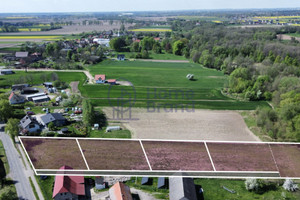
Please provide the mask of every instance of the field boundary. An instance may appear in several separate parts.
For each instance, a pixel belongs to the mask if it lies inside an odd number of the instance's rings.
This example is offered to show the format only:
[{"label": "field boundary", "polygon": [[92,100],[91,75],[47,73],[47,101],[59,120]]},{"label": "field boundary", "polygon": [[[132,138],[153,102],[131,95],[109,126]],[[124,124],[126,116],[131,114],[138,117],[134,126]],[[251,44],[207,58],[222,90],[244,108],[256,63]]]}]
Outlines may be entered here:
[{"label": "field boundary", "polygon": [[[179,140],[140,139],[126,139],[94,138],[76,138],[68,137],[64,138],[42,137],[38,137],[34,136],[30,137],[24,136],[19,136],[20,141],[22,146],[26,153],[26,155],[30,161],[36,175],[54,175],[58,174],[71,175],[92,175],[99,176],[97,175],[118,176],[149,176],[176,176],[180,173],[188,173],[186,176],[214,178],[225,178],[223,177],[232,178],[276,178],[274,179],[286,178],[281,176],[280,169],[276,162],[272,149],[270,144],[280,144],[278,145],[286,144],[287,146],[292,145],[300,145],[300,143],[282,142],[246,142],[240,141],[236,142],[224,141]],[[126,170],[126,166],[123,171],[122,168],[119,170],[110,170],[109,168],[95,169],[90,169],[87,161],[81,147],[80,142],[82,140],[86,140],[111,141],[126,141],[128,142],[132,141],[139,142],[141,150],[142,150],[149,168],[149,170],[147,169],[138,170],[134,169]],[[205,154],[207,154],[211,165],[214,170],[184,170],[180,167],[179,171],[176,166],[174,170],[164,170],[164,168],[153,170],[149,158],[148,160],[147,152],[143,145],[143,141],[162,142],[166,142],[185,143],[185,142],[192,143],[203,143],[206,149]],[[21,139],[42,139],[71,140],[75,140],[81,153],[87,169],[77,169],[71,170],[67,169],[63,170],[57,169],[35,169],[34,165]],[[276,172],[270,168],[264,169],[268,171],[254,170],[260,168],[244,168],[244,170],[239,170],[240,167],[236,168],[233,167],[237,165],[232,165],[234,170],[235,171],[220,170],[216,170],[213,157],[212,158],[208,144],[215,144],[213,143],[226,144],[242,144],[249,145],[253,144],[264,145],[268,145],[272,158],[276,167]],[[300,179],[300,173],[298,178],[297,171],[296,172],[297,177],[293,177],[293,179]],[[260,160],[254,158],[254,162],[260,162]],[[296,158],[297,158],[298,154],[295,154]],[[131,159],[135,159],[135,157],[131,157]]]}]

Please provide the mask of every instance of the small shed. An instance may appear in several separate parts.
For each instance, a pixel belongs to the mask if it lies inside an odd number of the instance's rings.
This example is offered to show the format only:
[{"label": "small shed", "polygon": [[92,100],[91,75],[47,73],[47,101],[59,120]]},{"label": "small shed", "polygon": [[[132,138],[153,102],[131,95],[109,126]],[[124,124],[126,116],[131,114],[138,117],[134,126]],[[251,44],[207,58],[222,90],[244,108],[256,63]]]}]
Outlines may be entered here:
[{"label": "small shed", "polygon": [[148,177],[142,177],[141,184],[144,185],[151,185],[151,179]]},{"label": "small shed", "polygon": [[157,188],[160,189],[168,188],[168,179],[167,179],[164,177],[159,177],[158,179]]},{"label": "small shed", "polygon": [[95,180],[95,188],[99,190],[105,189],[106,187],[106,185],[104,181],[103,177],[96,177]]},{"label": "small shed", "polygon": [[2,69],[1,71],[0,69],[0,74],[2,75],[6,75],[15,74],[13,73],[15,72],[10,69]]},{"label": "small shed", "polygon": [[112,85],[116,85],[116,79],[108,79],[107,82],[108,84]]},{"label": "small shed", "polygon": [[43,85],[47,88],[52,88],[53,87],[53,83],[51,82],[44,82]]},{"label": "small shed", "polygon": [[106,132],[116,131],[117,130],[121,130],[121,127],[119,126],[109,126],[106,128]]}]

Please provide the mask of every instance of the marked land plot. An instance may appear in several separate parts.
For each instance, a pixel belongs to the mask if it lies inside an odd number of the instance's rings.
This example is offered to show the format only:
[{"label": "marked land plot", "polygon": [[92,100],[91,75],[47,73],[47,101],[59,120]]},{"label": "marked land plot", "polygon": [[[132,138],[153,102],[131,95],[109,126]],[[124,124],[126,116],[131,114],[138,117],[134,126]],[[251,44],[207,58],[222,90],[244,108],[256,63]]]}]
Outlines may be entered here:
[{"label": "marked land plot", "polygon": [[274,157],[276,163],[279,169],[279,170],[281,177],[299,177],[300,175],[300,144],[292,144],[288,145],[280,144],[270,144]]},{"label": "marked land plot", "polygon": [[72,167],[74,169],[87,169],[82,156],[79,148],[75,140],[65,139],[28,138],[22,138],[21,142],[25,148],[35,169],[58,169],[65,165]]},{"label": "marked land plot", "polygon": [[213,171],[213,168],[207,152],[205,146],[203,142],[199,143],[185,142],[171,142],[149,141],[143,141],[142,143],[144,147],[151,166],[153,170],[171,170],[194,171]]},{"label": "marked land plot", "polygon": [[222,143],[206,142],[216,169],[218,171],[277,171],[276,165],[273,159],[272,154],[268,145],[268,144],[232,143]]},{"label": "marked land plot", "polygon": [[90,140],[78,139],[79,142],[82,149],[82,151],[91,170],[150,170],[145,156],[139,141],[129,141],[125,140],[121,141],[115,140]]}]

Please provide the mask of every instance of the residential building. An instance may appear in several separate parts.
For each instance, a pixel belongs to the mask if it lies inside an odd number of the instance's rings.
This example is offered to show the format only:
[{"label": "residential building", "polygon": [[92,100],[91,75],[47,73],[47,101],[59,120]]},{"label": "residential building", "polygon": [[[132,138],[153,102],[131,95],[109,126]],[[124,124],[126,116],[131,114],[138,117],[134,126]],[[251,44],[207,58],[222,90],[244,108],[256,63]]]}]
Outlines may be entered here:
[{"label": "residential building", "polygon": [[105,83],[105,79],[106,79],[105,75],[101,74],[99,75],[95,75],[95,79],[96,83],[101,84]]},{"label": "residential building", "polygon": [[45,115],[44,115],[40,117],[41,121],[41,125],[42,123],[45,126],[49,126],[47,125],[52,122],[56,125],[54,126],[64,126],[67,122],[66,117],[65,119],[61,113],[50,113]]},{"label": "residential building", "polygon": [[170,177],[169,180],[169,196],[170,200],[197,200],[196,191],[193,179],[192,178],[176,177]]},{"label": "residential building", "polygon": [[10,104],[20,104],[25,103],[26,100],[25,99],[23,96],[19,95],[14,92],[12,92],[9,97],[9,100]]},{"label": "residential building", "polygon": [[22,132],[23,134],[30,133],[35,133],[40,132],[41,128],[40,124],[39,124],[35,118],[28,115],[25,116],[25,117],[21,119],[20,123],[21,129],[22,127]]},{"label": "residential building", "polygon": [[[78,200],[80,196],[84,196],[85,194],[84,176],[68,176],[56,175],[55,180],[52,198],[55,200]],[[61,170],[72,169],[74,169],[68,166],[64,166],[60,168]]]},{"label": "residential building", "polygon": [[118,182],[112,186],[109,190],[110,199],[113,200],[133,200],[130,190],[130,188],[128,186],[121,182]]}]

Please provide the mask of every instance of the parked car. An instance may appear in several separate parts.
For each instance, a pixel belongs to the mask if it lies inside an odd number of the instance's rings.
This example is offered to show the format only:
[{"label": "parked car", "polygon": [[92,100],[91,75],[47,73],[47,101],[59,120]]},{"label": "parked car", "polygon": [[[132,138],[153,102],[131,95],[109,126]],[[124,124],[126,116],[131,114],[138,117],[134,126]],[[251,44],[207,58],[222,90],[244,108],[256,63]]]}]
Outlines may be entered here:
[{"label": "parked car", "polygon": [[34,115],[36,114],[32,111],[27,111],[27,115]]}]

